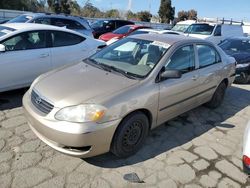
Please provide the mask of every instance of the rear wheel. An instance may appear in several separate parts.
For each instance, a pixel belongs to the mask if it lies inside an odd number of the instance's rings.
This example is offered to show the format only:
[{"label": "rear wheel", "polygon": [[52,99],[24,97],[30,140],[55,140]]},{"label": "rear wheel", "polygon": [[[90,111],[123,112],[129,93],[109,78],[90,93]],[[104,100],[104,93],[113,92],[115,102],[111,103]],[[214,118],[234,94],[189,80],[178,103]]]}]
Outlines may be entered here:
[{"label": "rear wheel", "polygon": [[127,157],[135,153],[140,149],[144,142],[148,133],[149,129],[149,122],[147,117],[144,113],[140,112],[136,112],[126,117],[121,123],[118,127],[113,138],[112,144],[111,147],[111,152],[115,154],[116,156],[121,157]]},{"label": "rear wheel", "polygon": [[216,108],[220,106],[224,98],[225,92],[227,87],[225,82],[221,82],[219,86],[217,88],[213,95],[212,99],[207,103],[205,105],[210,108]]}]

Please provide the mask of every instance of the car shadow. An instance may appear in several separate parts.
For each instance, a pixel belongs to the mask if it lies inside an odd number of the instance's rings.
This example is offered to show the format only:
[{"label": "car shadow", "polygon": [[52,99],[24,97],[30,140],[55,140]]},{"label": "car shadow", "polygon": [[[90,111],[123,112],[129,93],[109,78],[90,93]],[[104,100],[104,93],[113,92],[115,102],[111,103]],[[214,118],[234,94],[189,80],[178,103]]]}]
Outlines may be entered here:
[{"label": "car shadow", "polygon": [[245,108],[250,105],[250,91],[238,87],[232,86],[227,91],[223,104],[218,108],[213,110],[205,107],[201,106],[186,113],[176,118],[171,120],[151,131],[147,139],[145,144],[137,153],[130,157],[124,159],[120,159],[115,156],[110,152],[102,155],[90,158],[84,159],[83,160],[93,165],[105,168],[116,168],[124,166],[136,164],[147,160],[155,157],[179,146],[181,146],[209,131],[209,130],[214,128],[217,129],[223,133],[223,132],[233,128],[238,125],[225,122],[226,120]]},{"label": "car shadow", "polygon": [[21,107],[22,105],[22,98],[25,93],[28,89],[29,88],[21,88],[23,89],[14,90],[0,93],[0,111],[5,110],[13,109],[14,108]]}]

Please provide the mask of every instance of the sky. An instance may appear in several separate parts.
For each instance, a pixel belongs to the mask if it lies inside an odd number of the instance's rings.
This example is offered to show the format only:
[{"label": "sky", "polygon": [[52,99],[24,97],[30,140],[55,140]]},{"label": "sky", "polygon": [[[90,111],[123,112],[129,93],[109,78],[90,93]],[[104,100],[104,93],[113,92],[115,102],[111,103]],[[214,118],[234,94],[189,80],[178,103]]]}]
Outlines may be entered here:
[{"label": "sky", "polygon": [[[197,10],[199,19],[204,17],[211,18],[222,18],[229,19],[234,18],[232,19],[240,21],[242,20],[246,21],[250,21],[250,0],[237,0],[239,1],[231,0],[172,0],[172,6],[174,6],[176,10],[176,15],[179,10],[188,10],[193,9]],[[160,0],[90,0],[90,2],[97,7],[102,10],[106,10],[114,8],[121,10],[127,10],[128,8],[129,1],[131,1],[131,8],[133,12],[136,12],[144,10],[149,10],[152,14],[156,15],[158,12],[160,4]],[[87,0],[77,0],[82,7]]]}]

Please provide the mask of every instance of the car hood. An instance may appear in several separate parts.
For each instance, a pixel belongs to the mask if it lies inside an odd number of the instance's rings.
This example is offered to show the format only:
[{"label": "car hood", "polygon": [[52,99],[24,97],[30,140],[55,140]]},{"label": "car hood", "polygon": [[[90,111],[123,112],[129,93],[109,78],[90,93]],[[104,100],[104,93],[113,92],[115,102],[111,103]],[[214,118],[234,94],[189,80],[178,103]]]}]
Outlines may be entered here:
[{"label": "car hood", "polygon": [[102,40],[107,41],[115,37],[123,38],[121,37],[125,36],[121,34],[107,33],[100,36],[101,41]]},{"label": "car hood", "polygon": [[210,36],[209,35],[195,34],[188,34],[186,33],[183,35],[188,36],[201,39],[206,39]]},{"label": "car hood", "polygon": [[225,50],[225,51],[228,55],[232,56],[236,59],[237,63],[237,64],[250,63],[250,54],[249,52],[245,52],[243,51],[237,52],[229,50]]},{"label": "car hood", "polygon": [[50,74],[40,80],[35,84],[34,89],[44,98],[53,103],[55,107],[59,107],[59,108],[67,106],[76,105],[83,103],[89,103],[93,102],[95,98],[100,97],[106,97],[110,95],[132,86],[139,82],[138,80],[134,80],[115,73],[111,73],[84,63],[78,63],[78,64],[54,71]]}]

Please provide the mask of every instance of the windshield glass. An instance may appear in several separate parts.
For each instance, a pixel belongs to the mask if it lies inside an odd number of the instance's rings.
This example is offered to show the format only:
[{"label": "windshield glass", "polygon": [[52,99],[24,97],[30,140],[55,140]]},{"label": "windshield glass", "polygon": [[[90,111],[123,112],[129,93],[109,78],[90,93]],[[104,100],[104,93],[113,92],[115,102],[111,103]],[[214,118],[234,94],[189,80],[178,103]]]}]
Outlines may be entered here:
[{"label": "windshield glass", "polygon": [[12,19],[7,22],[9,23],[24,23],[32,19],[32,16],[26,15],[19,15],[21,16],[17,16],[17,17]]},{"label": "windshield glass", "polygon": [[249,54],[250,50],[250,39],[228,39],[226,40],[220,44],[220,46],[223,50],[228,51],[238,52],[239,51],[248,52]]},{"label": "windshield glass", "polygon": [[129,32],[132,27],[130,26],[124,26],[119,28],[116,30],[112,32],[115,34],[125,34]]},{"label": "windshield glass", "polygon": [[171,30],[181,32],[185,32],[190,25],[186,24],[178,24],[174,26]]},{"label": "windshield glass", "polygon": [[14,29],[9,27],[1,26],[0,27],[0,37],[4,36],[5,35],[14,31],[16,30]]},{"label": "windshield glass", "polygon": [[185,32],[185,33],[194,34],[209,35],[211,35],[213,31],[215,26],[207,24],[193,24],[191,25],[190,25],[186,31]]},{"label": "windshield glass", "polygon": [[105,27],[108,23],[109,21],[100,20],[98,21],[97,21],[92,24],[91,25],[92,28],[100,28]]},{"label": "windshield glass", "polygon": [[130,35],[142,34],[146,34],[150,32],[149,31],[145,31],[137,30],[129,34]]},{"label": "windshield glass", "polygon": [[127,75],[132,76],[136,78],[143,78],[147,76],[156,65],[163,55],[169,49],[170,45],[166,43],[155,41],[151,41],[139,39],[125,38],[107,47],[86,60],[86,62],[92,62],[94,65],[112,69],[113,71],[121,73],[122,72]]}]

